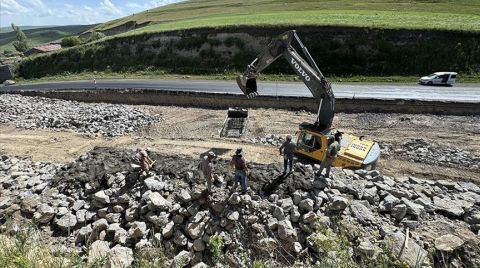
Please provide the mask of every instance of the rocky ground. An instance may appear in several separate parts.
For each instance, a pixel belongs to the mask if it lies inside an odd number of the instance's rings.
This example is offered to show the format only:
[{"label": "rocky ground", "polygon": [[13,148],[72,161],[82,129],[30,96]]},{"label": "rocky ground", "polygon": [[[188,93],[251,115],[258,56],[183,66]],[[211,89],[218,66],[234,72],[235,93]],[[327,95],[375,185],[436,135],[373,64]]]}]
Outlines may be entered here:
[{"label": "rocky ground", "polygon": [[26,97],[18,95],[6,94],[0,95],[0,123],[12,123],[21,128],[31,129],[34,128],[42,128],[59,129],[63,130],[70,129],[84,134],[108,136],[119,136],[136,131],[140,128],[150,125],[160,120],[159,115],[150,115],[138,109],[123,105],[99,104],[89,104],[72,101],[68,101],[38,97]]},{"label": "rocky ground", "polygon": [[[115,267],[135,263],[135,259],[142,254],[167,257],[161,261],[173,266],[196,265],[200,267],[218,262],[232,266],[251,266],[254,260],[260,260],[278,267],[309,265],[331,266],[375,264],[385,267],[401,265],[388,257],[393,256],[412,266],[461,267],[479,267],[480,221],[480,149],[478,117],[383,114],[337,114],[333,125],[341,130],[378,141],[382,149],[381,159],[374,171],[334,169],[333,180],[314,175],[319,165],[297,164],[296,172],[286,177],[282,176],[277,147],[287,134],[294,134],[299,123],[311,120],[313,115],[307,112],[261,109],[249,110],[248,134],[240,140],[220,138],[219,134],[226,111],[191,108],[91,104],[5,95],[0,95],[0,207],[0,232],[14,234],[23,220],[36,222],[43,236],[52,243],[52,251],[75,251],[87,260],[107,256],[107,266]],[[239,146],[243,147],[252,169],[249,193],[245,195],[231,194],[232,174],[226,165],[230,154]],[[204,185],[195,174],[199,155],[213,149],[220,155],[216,170],[218,181],[213,195],[207,199]],[[158,165],[148,176],[140,178],[129,166],[134,148],[153,146]]]},{"label": "rocky ground", "polygon": [[[158,164],[150,174],[141,178],[129,168],[131,152],[110,148],[97,148],[73,162],[65,165],[32,162],[2,155],[0,165],[0,214],[14,222],[31,219],[38,223],[42,231],[51,235],[55,243],[77,251],[91,258],[108,255],[113,263],[132,264],[134,252],[160,247],[171,263],[178,266],[214,264],[213,256],[208,244],[212,237],[221,236],[224,242],[220,261],[234,267],[251,265],[251,260],[260,259],[271,262],[278,266],[292,266],[334,263],[341,260],[333,254],[342,254],[357,261],[371,262],[391,253],[412,266],[432,266],[446,262],[453,267],[472,267],[480,264],[480,187],[472,183],[448,181],[434,181],[412,177],[388,177],[377,171],[349,170],[334,169],[334,178],[328,179],[315,175],[316,166],[298,164],[295,172],[285,177],[281,175],[281,167],[274,165],[251,164],[250,189],[247,195],[231,194],[232,174],[225,160],[219,160],[216,166],[217,185],[211,198],[207,198],[204,185],[196,177],[197,159],[153,154]],[[341,244],[337,235],[341,231],[345,232],[349,243]],[[2,232],[12,232],[12,225],[2,225]]]}]

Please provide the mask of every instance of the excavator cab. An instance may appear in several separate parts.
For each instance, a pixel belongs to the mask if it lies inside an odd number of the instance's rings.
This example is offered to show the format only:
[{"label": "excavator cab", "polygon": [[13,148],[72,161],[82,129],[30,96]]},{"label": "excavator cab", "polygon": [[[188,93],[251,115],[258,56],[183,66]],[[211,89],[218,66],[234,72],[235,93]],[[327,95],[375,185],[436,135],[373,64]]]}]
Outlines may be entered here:
[{"label": "excavator cab", "polygon": [[238,75],[240,76],[237,76],[236,80],[239,87],[246,96],[254,96],[258,95],[257,88],[256,78],[254,77],[249,78],[243,75]]},{"label": "excavator cab", "polygon": [[[378,144],[349,134],[343,134],[341,140],[341,148],[336,159],[331,165],[338,167],[370,169],[374,168],[380,155],[380,149]],[[297,145],[296,154],[312,159],[318,162],[321,162],[325,160],[329,141],[333,139],[336,133],[334,129],[327,129],[320,131],[311,124],[304,123],[300,125],[300,129],[297,133]]]}]

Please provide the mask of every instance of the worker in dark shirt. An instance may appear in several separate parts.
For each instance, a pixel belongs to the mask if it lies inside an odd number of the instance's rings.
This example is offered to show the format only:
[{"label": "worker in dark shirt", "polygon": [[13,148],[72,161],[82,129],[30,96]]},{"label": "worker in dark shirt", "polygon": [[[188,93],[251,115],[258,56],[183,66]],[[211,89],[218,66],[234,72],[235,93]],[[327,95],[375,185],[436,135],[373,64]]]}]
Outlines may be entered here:
[{"label": "worker in dark shirt", "polygon": [[234,181],[235,179],[234,185],[231,192],[235,191],[239,183],[241,184],[242,192],[243,195],[247,192],[247,185],[248,179],[247,174],[248,170],[245,159],[243,155],[243,151],[242,148],[238,148],[232,158],[229,165],[235,169],[235,176]]},{"label": "worker in dark shirt", "polygon": [[284,156],[284,174],[288,173],[287,172],[287,165],[288,165],[290,169],[290,173],[294,171],[293,165],[294,167],[294,153],[296,148],[296,144],[292,141],[292,137],[291,135],[287,135],[286,140],[279,148],[280,154]]}]

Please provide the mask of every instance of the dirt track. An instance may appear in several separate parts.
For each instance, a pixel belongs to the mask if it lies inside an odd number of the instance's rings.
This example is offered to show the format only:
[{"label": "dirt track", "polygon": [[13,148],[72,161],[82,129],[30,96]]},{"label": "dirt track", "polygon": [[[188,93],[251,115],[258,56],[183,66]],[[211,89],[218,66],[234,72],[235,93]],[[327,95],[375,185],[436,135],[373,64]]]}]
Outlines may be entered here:
[{"label": "dirt track", "polygon": [[[240,146],[244,147],[249,160],[260,163],[271,163],[281,161],[276,148],[272,146],[253,144],[251,139],[272,134],[279,135],[294,134],[299,123],[313,121],[314,115],[310,113],[268,109],[260,109],[250,110],[249,134],[241,140],[219,138],[219,132],[226,114],[224,110],[213,110],[192,108],[144,106],[148,112],[161,114],[164,120],[155,125],[140,131],[135,135],[114,138],[88,137],[70,131],[32,130],[17,129],[10,125],[0,125],[0,152],[33,159],[39,161],[68,162],[96,146],[117,146],[130,149],[151,145],[156,151],[167,154],[197,156],[213,147],[225,157],[229,156],[234,149]],[[478,117],[388,114],[337,114],[333,125],[346,132],[372,139],[389,148],[396,148],[408,140],[420,138],[441,147],[452,147],[461,149],[477,155],[480,153],[480,126]],[[389,155],[383,154],[378,167],[385,173],[396,176],[413,175],[435,179],[450,178],[460,180],[472,180],[480,182],[480,171],[476,169],[450,168],[422,163],[415,163],[400,157],[390,150]]]}]

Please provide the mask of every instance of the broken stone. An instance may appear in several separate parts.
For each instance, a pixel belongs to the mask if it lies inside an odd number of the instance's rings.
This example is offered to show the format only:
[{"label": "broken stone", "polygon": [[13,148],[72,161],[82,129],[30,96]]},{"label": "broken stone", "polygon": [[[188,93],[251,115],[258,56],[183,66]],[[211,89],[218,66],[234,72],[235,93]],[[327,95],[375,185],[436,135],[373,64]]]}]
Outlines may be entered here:
[{"label": "broken stone", "polygon": [[461,217],[464,213],[464,211],[460,203],[455,200],[444,198],[446,199],[435,196],[433,198],[433,202],[437,210],[437,211],[442,212],[450,216],[455,217]]},{"label": "broken stone", "polygon": [[169,222],[162,230],[162,236],[166,238],[170,238],[173,234],[174,226],[174,222]]},{"label": "broken stone", "polygon": [[65,231],[69,231],[73,230],[73,229],[77,223],[76,216],[70,213],[68,213],[64,215],[59,219],[55,221],[56,225],[62,230]]},{"label": "broken stone", "polygon": [[232,211],[228,213],[227,218],[232,221],[237,221],[239,218],[239,213],[236,211]]},{"label": "broken stone", "polygon": [[119,246],[117,245],[110,250],[107,255],[107,267],[110,268],[117,268],[130,267],[134,260],[133,253],[132,249],[125,247]]},{"label": "broken stone", "polygon": [[285,217],[284,212],[282,208],[278,206],[274,206],[273,213],[272,212],[273,217],[274,217],[278,220],[280,221],[285,219]]},{"label": "broken stone", "polygon": [[311,199],[307,199],[309,198],[302,200],[299,204],[299,208],[303,209],[305,211],[313,211],[314,203],[315,202]]},{"label": "broken stone", "polygon": [[334,196],[331,203],[329,207],[330,210],[338,211],[343,210],[348,206],[348,201],[346,198],[336,195],[338,196]]},{"label": "broken stone", "polygon": [[172,205],[173,204],[161,196],[158,192],[153,192],[149,194],[147,204],[150,209],[156,209],[165,210],[169,210],[171,207]]},{"label": "broken stone", "polygon": [[394,206],[391,212],[391,214],[395,219],[399,221],[405,217],[407,213],[407,206],[404,204],[399,204]]},{"label": "broken stone", "polygon": [[103,260],[107,258],[107,255],[110,249],[109,247],[109,243],[105,241],[98,240],[93,242],[90,246],[88,254],[88,262],[91,263],[98,262]]},{"label": "broken stone", "polygon": [[191,223],[187,224],[185,228],[185,232],[194,240],[202,236],[204,236],[203,235],[206,225],[204,222],[199,222],[201,223]]},{"label": "broken stone", "polygon": [[133,222],[128,232],[130,237],[135,239],[136,238],[141,238],[145,237],[148,232],[145,222],[141,222],[137,221],[135,222]]},{"label": "broken stone", "polygon": [[278,222],[278,235],[280,239],[290,242],[294,242],[297,241],[297,234],[295,230],[292,226],[290,221],[286,220],[284,220]]},{"label": "broken stone", "polygon": [[407,206],[407,214],[413,215],[414,216],[418,218],[422,216],[425,212],[425,210],[423,206],[419,204],[417,204],[404,197],[400,200]]},{"label": "broken stone", "polygon": [[354,217],[361,223],[365,225],[367,225],[370,223],[375,221],[375,217],[370,209],[365,206],[361,201],[355,200],[354,200],[350,206],[350,208]]},{"label": "broken stone", "polygon": [[201,239],[196,239],[195,241],[194,239],[193,245],[193,249],[198,252],[204,251],[205,249],[205,244],[203,240]]},{"label": "broken stone", "polygon": [[427,260],[428,253],[413,240],[414,239],[409,239],[408,246],[409,247],[405,247],[405,236],[406,235],[399,231],[391,234],[387,234],[384,241],[387,248],[392,251],[395,255],[399,259],[407,262],[411,267],[420,266]]},{"label": "broken stone", "polygon": [[190,253],[187,251],[183,250],[175,256],[172,265],[172,267],[178,268],[185,267],[190,264],[191,257]]},{"label": "broken stone", "polygon": [[97,201],[98,202],[103,205],[108,204],[110,203],[110,199],[108,195],[105,194],[105,192],[106,191],[102,191],[104,190],[96,192],[93,196],[93,200]]},{"label": "broken stone", "polygon": [[463,240],[456,236],[451,234],[446,234],[435,239],[435,248],[440,251],[447,252],[452,252],[463,246],[464,242]]},{"label": "broken stone", "polygon": [[47,223],[55,216],[55,212],[54,208],[49,206],[46,204],[41,204],[38,208],[37,212],[34,213],[34,219],[38,222],[43,224]]}]

